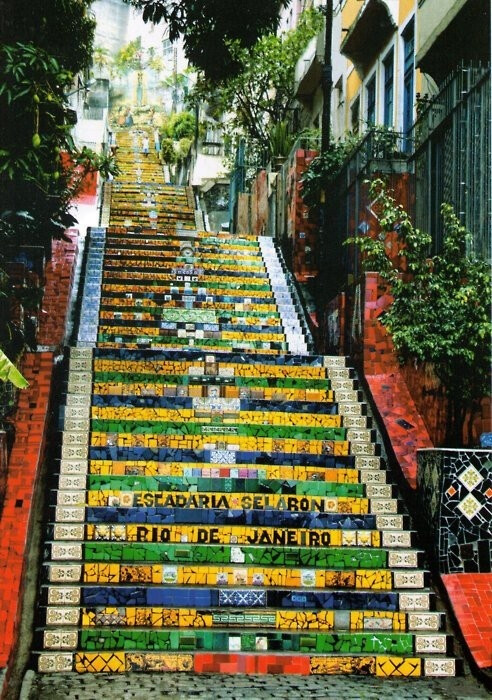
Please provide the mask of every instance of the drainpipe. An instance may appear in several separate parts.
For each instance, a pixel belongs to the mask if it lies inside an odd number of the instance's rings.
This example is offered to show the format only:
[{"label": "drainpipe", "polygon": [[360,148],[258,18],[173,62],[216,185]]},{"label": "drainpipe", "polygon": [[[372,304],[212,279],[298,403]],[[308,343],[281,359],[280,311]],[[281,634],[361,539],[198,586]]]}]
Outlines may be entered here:
[{"label": "drainpipe", "polygon": [[332,82],[332,38],[333,16],[333,0],[326,0],[324,11],[325,17],[325,36],[324,63],[322,73],[323,104],[322,117],[321,149],[323,153],[329,150],[331,134],[331,104]]},{"label": "drainpipe", "polygon": [[[321,239],[318,243],[319,256],[321,261],[320,284],[320,302],[323,307],[333,294],[333,284],[335,276],[336,263],[333,259],[333,251],[329,247],[333,242],[333,232],[331,228],[333,217],[334,206],[328,191],[325,191],[322,206],[322,214]],[[324,63],[322,71],[322,80],[323,102],[321,130],[321,154],[327,153],[330,149],[331,141],[331,116],[332,74],[332,38],[333,16],[333,0],[326,0],[324,9],[325,19],[325,34]]]}]

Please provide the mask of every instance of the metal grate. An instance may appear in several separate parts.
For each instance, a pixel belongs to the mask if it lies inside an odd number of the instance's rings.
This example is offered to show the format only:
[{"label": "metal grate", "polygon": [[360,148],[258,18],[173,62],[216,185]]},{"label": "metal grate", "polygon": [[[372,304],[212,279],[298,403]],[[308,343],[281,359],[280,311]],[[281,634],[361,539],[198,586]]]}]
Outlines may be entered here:
[{"label": "metal grate", "polygon": [[492,223],[491,182],[490,176],[491,158],[490,66],[474,65],[463,65],[447,79],[438,94],[421,107],[421,112],[413,128],[415,149],[412,157],[415,163],[416,185],[415,221],[418,227],[432,233],[435,253],[439,250],[442,243],[442,224],[438,209],[443,201],[452,204],[461,221],[474,234],[470,243],[470,253],[490,258],[490,232]]}]

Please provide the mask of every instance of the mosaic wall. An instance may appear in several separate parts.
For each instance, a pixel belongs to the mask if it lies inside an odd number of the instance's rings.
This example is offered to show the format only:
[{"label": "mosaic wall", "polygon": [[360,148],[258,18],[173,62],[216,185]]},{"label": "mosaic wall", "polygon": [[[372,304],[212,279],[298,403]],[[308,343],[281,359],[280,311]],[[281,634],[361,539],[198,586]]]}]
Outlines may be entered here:
[{"label": "mosaic wall", "polygon": [[428,543],[434,557],[434,561],[441,573],[476,572],[491,572],[492,524],[492,450],[431,449],[418,451],[418,485],[417,496],[423,523],[422,531],[431,533],[432,538]]}]

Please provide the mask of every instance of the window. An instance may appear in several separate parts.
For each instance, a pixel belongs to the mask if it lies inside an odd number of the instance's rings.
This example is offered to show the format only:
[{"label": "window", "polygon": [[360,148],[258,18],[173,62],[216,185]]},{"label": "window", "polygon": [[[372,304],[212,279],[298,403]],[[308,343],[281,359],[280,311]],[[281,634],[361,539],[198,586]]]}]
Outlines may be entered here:
[{"label": "window", "polygon": [[167,60],[172,60],[173,54],[173,48],[174,48],[172,43],[169,39],[165,38],[164,40],[163,38],[163,47],[162,45],[164,58]]},{"label": "window", "polygon": [[[415,46],[414,35],[414,22],[413,18],[403,33],[404,49],[404,66],[403,89],[403,132],[408,135],[413,123],[414,95],[414,50]],[[408,140],[406,150],[409,150],[410,144]]]},{"label": "window", "polygon": [[370,126],[376,124],[376,75],[374,74],[367,84],[366,89],[366,104],[367,102],[366,118],[367,124]]},{"label": "window", "polygon": [[394,99],[394,52],[392,48],[383,61],[383,122],[384,126],[389,127],[393,127],[393,117],[394,107],[393,103]]},{"label": "window", "polygon": [[359,131],[360,105],[360,97],[358,96],[354,101],[351,107],[351,124],[352,132],[356,135]]}]

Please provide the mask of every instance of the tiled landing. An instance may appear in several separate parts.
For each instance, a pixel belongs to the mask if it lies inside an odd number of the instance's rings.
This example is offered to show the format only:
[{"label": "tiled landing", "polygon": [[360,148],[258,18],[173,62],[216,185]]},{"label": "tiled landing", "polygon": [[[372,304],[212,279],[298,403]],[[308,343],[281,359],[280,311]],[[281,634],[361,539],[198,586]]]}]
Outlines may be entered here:
[{"label": "tiled landing", "polygon": [[478,667],[491,673],[492,667],[492,574],[486,573],[479,573],[467,574],[443,574],[442,579],[459,626],[475,662]]}]

